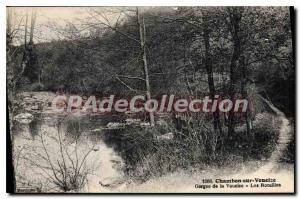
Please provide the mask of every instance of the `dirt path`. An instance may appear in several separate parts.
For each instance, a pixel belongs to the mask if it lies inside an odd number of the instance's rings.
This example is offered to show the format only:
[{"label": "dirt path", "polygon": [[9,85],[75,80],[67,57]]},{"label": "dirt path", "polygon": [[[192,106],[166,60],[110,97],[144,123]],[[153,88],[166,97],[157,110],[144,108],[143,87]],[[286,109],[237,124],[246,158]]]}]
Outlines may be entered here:
[{"label": "dirt path", "polygon": [[284,113],[274,106],[271,102],[264,98],[260,96],[260,97],[275,113],[278,117],[281,122],[278,139],[277,143],[276,148],[273,153],[272,153],[268,163],[259,169],[259,171],[270,172],[277,167],[278,163],[284,152],[287,149],[288,145],[292,138],[292,134],[291,125],[289,121],[286,117]]}]

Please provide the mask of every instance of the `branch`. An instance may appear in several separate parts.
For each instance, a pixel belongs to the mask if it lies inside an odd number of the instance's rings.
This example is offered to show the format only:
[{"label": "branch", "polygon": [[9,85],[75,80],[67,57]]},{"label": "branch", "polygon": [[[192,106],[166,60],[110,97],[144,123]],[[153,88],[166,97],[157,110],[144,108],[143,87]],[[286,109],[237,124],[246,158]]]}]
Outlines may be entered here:
[{"label": "branch", "polygon": [[130,90],[136,92],[138,92],[138,90],[134,89],[121,80],[120,78],[116,76],[115,78],[119,81],[126,87]]},{"label": "branch", "polygon": [[145,79],[140,77],[130,76],[121,75],[117,75],[117,77],[121,77],[131,79],[138,79],[144,81],[145,81]]},{"label": "branch", "polygon": [[[89,13],[92,17],[98,21],[98,23],[103,25],[116,32],[134,41],[138,43],[140,43],[140,41],[129,35],[125,33],[120,31],[114,27],[113,27],[109,24],[107,24],[99,20],[96,16],[91,13]],[[94,11],[97,15],[103,18],[103,16],[98,13],[95,11]],[[105,18],[104,19],[105,21]]]},{"label": "branch", "polygon": [[43,139],[43,137],[41,134],[40,138],[41,136],[41,143],[42,141],[43,148],[47,156],[48,161],[51,167],[53,174],[55,178],[59,183],[63,184],[63,183],[58,177],[56,173],[53,165],[50,159],[50,156],[49,155]]}]

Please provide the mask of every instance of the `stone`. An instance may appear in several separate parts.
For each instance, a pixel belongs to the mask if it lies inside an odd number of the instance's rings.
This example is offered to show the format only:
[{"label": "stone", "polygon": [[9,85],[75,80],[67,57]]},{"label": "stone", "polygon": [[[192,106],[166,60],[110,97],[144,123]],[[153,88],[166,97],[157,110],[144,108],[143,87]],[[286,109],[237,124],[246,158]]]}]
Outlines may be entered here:
[{"label": "stone", "polygon": [[34,118],[34,116],[32,114],[28,113],[21,113],[17,115],[13,118],[16,122],[17,121],[20,123],[24,124],[28,124],[32,122]]}]

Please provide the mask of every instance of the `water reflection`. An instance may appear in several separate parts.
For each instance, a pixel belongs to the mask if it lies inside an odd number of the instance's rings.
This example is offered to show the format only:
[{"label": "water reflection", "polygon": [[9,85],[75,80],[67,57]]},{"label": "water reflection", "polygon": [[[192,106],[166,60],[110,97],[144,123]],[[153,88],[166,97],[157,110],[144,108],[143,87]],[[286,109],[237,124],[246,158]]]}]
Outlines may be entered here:
[{"label": "water reflection", "polygon": [[30,123],[29,124],[29,132],[32,138],[34,139],[36,135],[38,135],[41,130],[41,129],[43,122],[43,117],[41,113],[36,113],[35,115],[34,113],[34,118],[32,122]]},{"label": "water reflection", "polygon": [[[75,146],[78,147],[78,154],[83,155],[85,151],[92,147],[93,149],[86,160],[85,168],[86,167],[91,170],[93,174],[88,177],[89,184],[92,190],[98,190],[102,188],[98,181],[107,181],[109,179],[108,183],[112,183],[117,179],[123,179],[123,160],[115,151],[104,142],[101,132],[93,132],[94,129],[105,125],[111,119],[92,116],[76,116],[60,117],[51,115],[35,114],[32,122],[28,124],[23,124],[16,122],[14,126],[14,132],[16,137],[14,146],[17,152],[21,153],[19,149],[22,149],[22,155],[27,154],[26,157],[32,157],[30,158],[20,160],[18,168],[18,176],[23,176],[22,182],[33,181],[39,181],[37,173],[41,172],[37,168],[29,167],[27,161],[29,160],[32,164],[32,160],[36,160],[38,164],[41,164],[40,159],[32,158],[34,156],[34,150],[41,146],[41,139],[45,141],[45,146],[49,152],[50,157],[53,158],[53,162],[55,162],[61,158],[59,155],[59,148],[58,135],[61,133],[63,145],[69,147],[67,151],[74,155],[71,149]],[[43,153],[43,151],[36,150],[40,153]]]}]

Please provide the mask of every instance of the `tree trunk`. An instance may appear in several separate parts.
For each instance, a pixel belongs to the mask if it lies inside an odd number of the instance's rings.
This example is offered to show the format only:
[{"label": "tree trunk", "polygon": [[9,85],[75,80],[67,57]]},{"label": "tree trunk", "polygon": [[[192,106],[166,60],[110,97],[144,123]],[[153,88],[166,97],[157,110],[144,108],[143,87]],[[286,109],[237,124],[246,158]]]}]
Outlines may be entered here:
[{"label": "tree trunk", "polygon": [[38,68],[37,59],[36,53],[34,47],[34,40],[33,42],[34,36],[34,30],[36,19],[36,12],[32,12],[30,20],[30,27],[28,27],[30,31],[29,34],[29,42],[26,41],[27,39],[27,21],[26,24],[25,31],[26,35],[25,37],[25,42],[26,42],[24,46],[25,47],[24,52],[22,67],[24,71],[24,76],[29,78],[29,79],[31,82],[32,83],[36,81],[39,81],[39,77],[40,69]]},{"label": "tree trunk", "polygon": [[[241,61],[242,76],[241,85],[241,93],[243,98],[248,100],[247,81],[247,69],[245,63],[244,56],[242,56]],[[245,113],[244,114],[247,130],[247,135],[251,140],[252,138],[252,125],[250,115],[249,108],[249,104],[248,107]]]},{"label": "tree trunk", "polygon": [[31,20],[30,33],[30,38],[29,43],[32,44],[33,44],[33,40],[34,30],[36,19],[36,12],[34,12],[36,11],[32,12]]},{"label": "tree trunk", "polygon": [[[239,36],[240,27],[240,23],[242,15],[242,11],[238,8],[234,8],[231,10],[229,10],[229,17],[231,26],[230,26],[233,42],[234,50],[233,48],[233,53],[231,58],[230,67],[230,79],[229,94],[232,101],[232,103],[235,99],[235,94],[236,80],[237,78],[235,73],[239,58],[240,58],[241,52],[241,46]],[[233,134],[234,134],[235,122],[235,117],[234,112],[232,109],[229,113],[228,136],[229,141],[232,140]]]},{"label": "tree trunk", "polygon": [[[143,62],[145,79],[146,89],[146,96],[147,100],[150,100],[151,98],[150,86],[148,70],[147,58],[146,47],[146,30],[143,16],[140,16],[138,8],[137,7],[136,12],[138,21],[140,38],[140,43],[142,54],[142,58]],[[153,126],[154,126],[155,123],[154,118],[154,114],[153,112],[149,112],[150,121],[150,125]]]},{"label": "tree trunk", "polygon": [[[211,100],[212,99],[214,99],[215,93],[215,89],[213,73],[213,67],[211,59],[210,50],[209,36],[208,23],[207,16],[204,15],[203,20],[203,32],[205,51],[205,65],[207,76],[208,83],[210,95]],[[222,135],[222,128],[219,115],[218,108],[214,113],[213,111],[214,125],[214,131],[219,133],[219,135]]]},{"label": "tree trunk", "polygon": [[22,70],[21,73],[24,73],[28,60],[27,41],[28,25],[28,13],[26,13],[25,29],[24,38],[24,47],[23,56],[21,64],[22,68],[21,66]]}]

